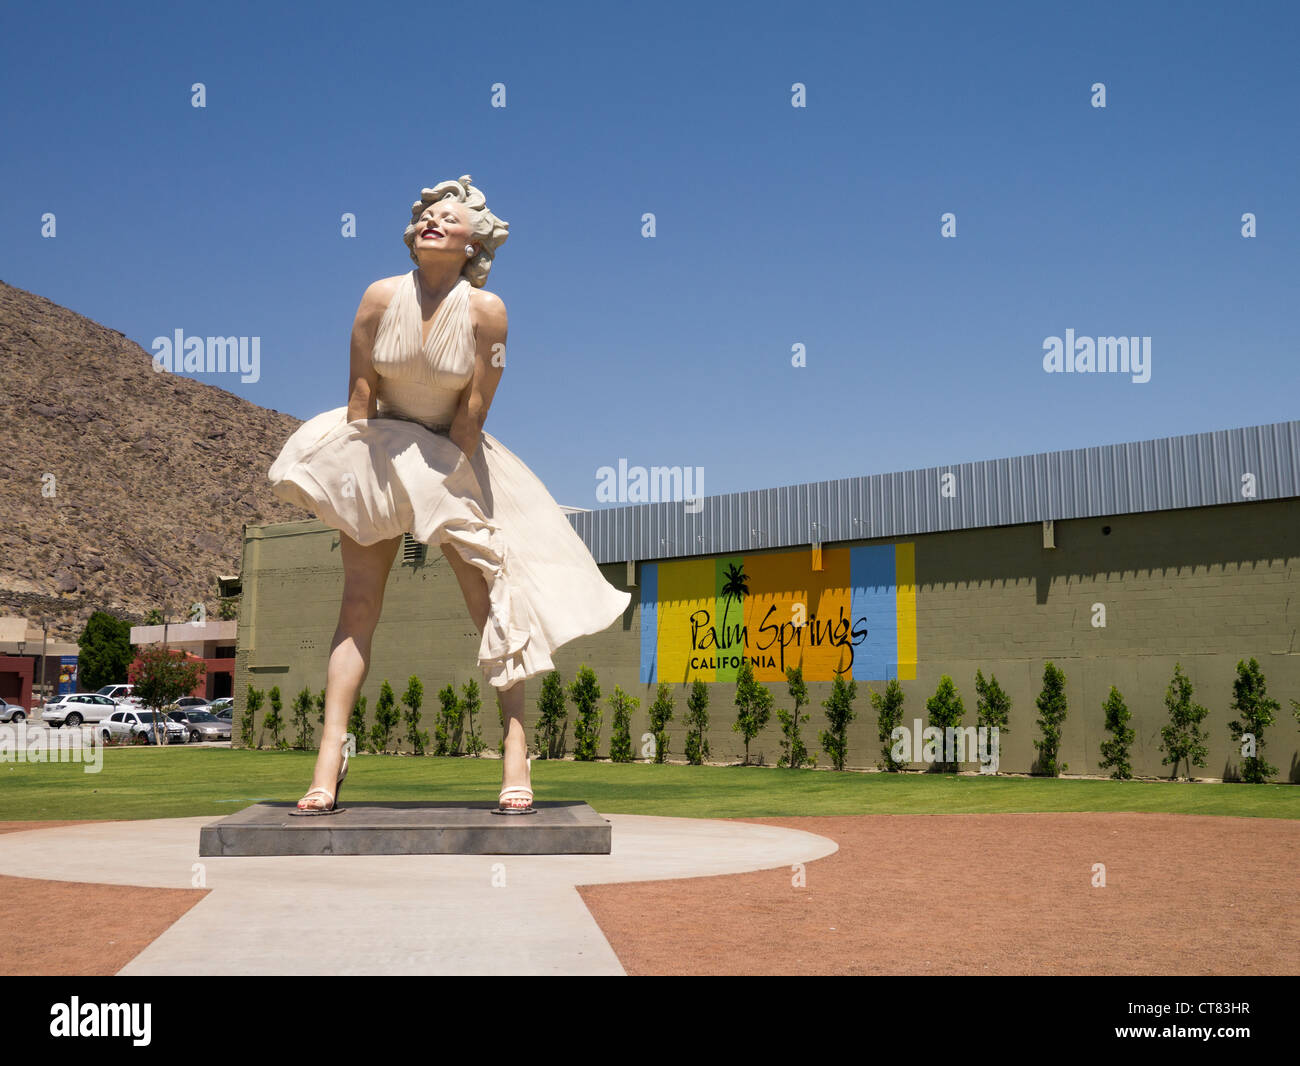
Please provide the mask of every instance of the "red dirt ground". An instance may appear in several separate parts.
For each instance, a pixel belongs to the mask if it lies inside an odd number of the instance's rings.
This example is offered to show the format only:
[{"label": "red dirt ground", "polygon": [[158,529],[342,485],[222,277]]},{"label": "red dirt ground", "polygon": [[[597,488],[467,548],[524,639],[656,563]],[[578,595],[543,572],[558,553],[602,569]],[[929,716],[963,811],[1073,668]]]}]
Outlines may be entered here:
[{"label": "red dirt ground", "polygon": [[[788,868],[739,875],[586,886],[579,891],[629,974],[1190,974],[1295,974],[1298,967],[1293,945],[1300,939],[1300,821],[1157,814],[1016,814],[760,818],[736,820],[797,828],[836,840],[839,852],[806,865],[801,888]],[[0,951],[0,974],[113,974],[203,897],[204,889],[148,889],[0,877],[0,908],[24,920],[9,923]],[[79,822],[0,822],[0,833]],[[1106,887],[1093,887],[1095,863],[1105,864]]]},{"label": "red dirt ground", "polygon": [[[6,915],[4,936],[0,941],[0,975],[25,976],[98,976],[115,974],[200,900],[209,889],[167,889],[30,879],[0,875],[0,907]],[[82,824],[87,820],[68,821],[0,822],[0,833]]]},{"label": "red dirt ground", "polygon": [[[629,974],[841,974],[1284,974],[1297,972],[1295,945],[1300,937],[1300,821],[1174,814],[1039,814],[809,817],[741,819],[806,830],[836,840],[841,850],[806,866],[806,888],[793,888],[790,868],[742,875],[584,887],[581,894]],[[1092,887],[1094,863],[1105,864],[1106,887]]]}]

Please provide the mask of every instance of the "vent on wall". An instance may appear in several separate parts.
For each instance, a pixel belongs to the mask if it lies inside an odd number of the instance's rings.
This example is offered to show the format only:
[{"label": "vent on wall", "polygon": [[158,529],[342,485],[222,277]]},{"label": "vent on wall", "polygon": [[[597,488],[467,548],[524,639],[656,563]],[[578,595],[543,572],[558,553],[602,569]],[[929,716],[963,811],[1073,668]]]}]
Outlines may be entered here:
[{"label": "vent on wall", "polygon": [[424,563],[426,559],[427,545],[418,541],[408,532],[403,534],[402,557],[403,563],[419,564]]}]

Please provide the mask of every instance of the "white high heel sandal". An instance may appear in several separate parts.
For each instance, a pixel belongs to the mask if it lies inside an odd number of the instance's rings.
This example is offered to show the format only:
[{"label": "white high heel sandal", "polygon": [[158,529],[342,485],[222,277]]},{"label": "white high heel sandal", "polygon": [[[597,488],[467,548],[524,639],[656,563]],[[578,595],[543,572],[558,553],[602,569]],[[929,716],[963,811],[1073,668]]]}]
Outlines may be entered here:
[{"label": "white high heel sandal", "polygon": [[348,738],[345,736],[342,747],[342,764],[335,791],[331,793],[326,789],[319,787],[312,788],[300,799],[299,804],[315,793],[327,797],[330,807],[314,808],[304,808],[300,806],[288,813],[297,816],[313,816],[334,814],[341,810],[336,803],[341,791],[341,786],[348,773]]},{"label": "white high heel sandal", "polygon": [[[523,786],[511,786],[501,789],[498,800],[499,807],[492,813],[511,815],[528,814],[537,813],[537,809],[532,806],[534,795],[532,788]],[[508,798],[515,798],[521,797],[526,799],[526,803],[523,807],[515,806],[507,806],[505,802]],[[529,778],[531,783],[531,757],[526,759],[526,765],[529,772]]]}]

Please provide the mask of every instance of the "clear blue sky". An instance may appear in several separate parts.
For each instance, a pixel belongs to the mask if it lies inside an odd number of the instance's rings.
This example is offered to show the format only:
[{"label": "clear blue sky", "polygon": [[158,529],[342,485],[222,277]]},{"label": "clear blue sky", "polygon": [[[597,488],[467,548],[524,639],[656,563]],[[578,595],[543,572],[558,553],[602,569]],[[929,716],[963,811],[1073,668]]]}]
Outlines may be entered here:
[{"label": "clear blue sky", "polygon": [[[73,4],[6,11],[0,31],[3,166],[0,170],[0,277],[120,330],[147,349],[162,334],[260,336],[262,380],[193,375],[301,419],[346,402],[349,328],[367,283],[412,268],[401,235],[420,188],[469,172],[511,230],[487,283],[510,309],[509,363],[485,427],[530,465],[562,503],[594,508],[597,466],[618,464],[703,466],[707,494],[1270,422],[1297,417],[1297,292],[1300,202],[1298,6],[1290,3],[951,3],[569,4]],[[1043,340],[1070,328],[1080,335],[1151,336],[1151,379],[1044,373]],[[957,238],[940,238],[942,213],[957,214]],[[358,238],[340,236],[342,213],[357,214]],[[792,83],[807,85],[807,108],[790,107]],[[1093,82],[1106,84],[1106,109],[1089,106]],[[1257,215],[1258,237],[1242,239],[1242,213]],[[193,82],[206,84],[207,108],[190,107]],[[43,213],[56,213],[57,238],[40,237]],[[641,237],[642,213],[657,215],[657,237]],[[506,84],[507,108],[489,106],[496,82]],[[794,343],[806,345],[808,366],[790,366]]]}]

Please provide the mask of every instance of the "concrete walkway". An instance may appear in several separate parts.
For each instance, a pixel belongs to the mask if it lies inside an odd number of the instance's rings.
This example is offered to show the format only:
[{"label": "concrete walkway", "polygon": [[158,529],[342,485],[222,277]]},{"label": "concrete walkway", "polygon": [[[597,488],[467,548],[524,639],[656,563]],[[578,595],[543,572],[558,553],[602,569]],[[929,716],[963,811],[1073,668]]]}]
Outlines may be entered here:
[{"label": "concrete walkway", "polygon": [[290,975],[347,974],[531,975],[624,974],[623,968],[574,887],[584,884],[697,877],[771,869],[819,859],[838,850],[833,840],[797,830],[725,821],[610,814],[614,850],[600,856],[388,856],[198,857],[199,827],[216,820],[210,817],[110,822],[0,834],[0,874],[54,880],[177,888],[207,887],[210,893],[118,973],[122,975]]}]

